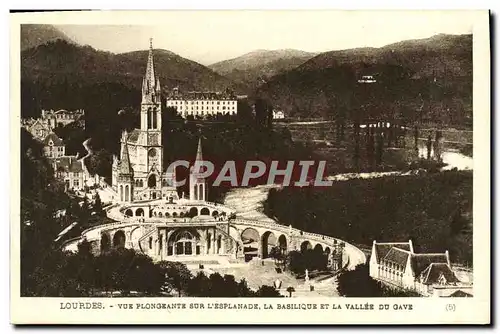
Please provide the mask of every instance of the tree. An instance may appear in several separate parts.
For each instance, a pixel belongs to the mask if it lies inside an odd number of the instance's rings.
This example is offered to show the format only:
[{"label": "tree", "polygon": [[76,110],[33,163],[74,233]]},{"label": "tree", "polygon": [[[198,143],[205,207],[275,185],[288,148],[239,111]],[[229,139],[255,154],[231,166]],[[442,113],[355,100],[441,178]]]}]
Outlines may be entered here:
[{"label": "tree", "polygon": [[292,293],[295,292],[295,291],[294,287],[289,286],[286,291],[290,294],[289,295],[290,299],[292,297]]},{"label": "tree", "polygon": [[191,273],[185,264],[178,262],[162,261],[157,264],[162,269],[166,279],[166,282],[176,290],[177,290],[180,298],[182,292],[185,291],[192,277]]},{"label": "tree", "polygon": [[346,297],[381,297],[382,295],[380,290],[376,281],[372,279],[369,275],[369,269],[367,264],[361,264],[356,266],[354,270],[342,272],[338,277],[337,289],[340,295]]},{"label": "tree", "polygon": [[430,134],[429,133],[429,137],[428,135],[426,146],[427,146],[427,160],[430,160],[431,158],[432,141],[432,138]]},{"label": "tree", "polygon": [[303,257],[301,253],[297,251],[290,251],[287,256],[288,257],[287,261],[288,265],[288,269],[293,273],[297,274],[302,273],[306,270],[305,265]]},{"label": "tree", "polygon": [[283,264],[284,255],[282,250],[279,246],[276,246],[272,247],[269,253],[269,256],[275,260],[275,264]]},{"label": "tree", "polygon": [[101,216],[105,213],[104,212],[101,199],[99,194],[97,191],[96,194],[94,202],[93,209],[96,213],[97,215]]},{"label": "tree", "polygon": [[255,295],[257,297],[283,297],[279,292],[279,291],[274,288],[274,287],[266,285],[262,285],[256,292]]},{"label": "tree", "polygon": [[261,98],[257,98],[254,105],[255,109],[255,116],[256,126],[261,129],[268,128],[270,127],[270,117],[272,118],[272,108],[269,103],[265,100]]},{"label": "tree", "polygon": [[379,128],[379,130],[377,133],[377,137],[376,156],[376,165],[379,166],[382,164],[382,161],[384,149],[384,136],[381,130]]}]

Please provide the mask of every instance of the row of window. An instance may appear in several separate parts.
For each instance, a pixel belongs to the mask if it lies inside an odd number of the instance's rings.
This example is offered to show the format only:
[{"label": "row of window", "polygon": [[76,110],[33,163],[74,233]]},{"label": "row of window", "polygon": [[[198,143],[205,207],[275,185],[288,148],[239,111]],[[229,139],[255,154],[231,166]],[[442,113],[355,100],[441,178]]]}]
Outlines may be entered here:
[{"label": "row of window", "polygon": [[[216,112],[206,112],[202,110],[201,112],[195,112],[188,110],[187,112],[183,111],[181,113],[182,116],[191,115],[212,115],[219,114],[219,112],[215,113]],[[222,113],[225,115],[227,114],[232,115],[237,114],[234,112],[228,111],[230,112],[226,112]]]},{"label": "row of window", "polygon": [[[202,107],[200,109],[197,105],[196,107],[186,107],[186,110],[200,110],[198,109],[204,110],[204,106],[200,106]],[[177,108],[180,111],[184,108],[181,106]],[[222,110],[226,110],[226,106],[222,106]],[[220,110],[220,107],[218,106],[215,108],[218,110]],[[228,106],[227,109],[228,110],[230,110],[232,108]],[[232,110],[235,110],[235,108],[233,105]],[[209,110],[209,107],[207,106],[206,110]],[[211,110],[214,110],[214,107],[211,107]]]},{"label": "row of window", "polygon": [[203,100],[199,101],[193,101],[173,100],[169,100],[171,101],[167,101],[167,105],[178,105],[186,103],[187,104],[213,104],[217,103],[217,105],[220,105],[221,103],[222,102],[223,105],[227,104],[225,103],[235,105],[236,103],[236,101],[204,101]]}]

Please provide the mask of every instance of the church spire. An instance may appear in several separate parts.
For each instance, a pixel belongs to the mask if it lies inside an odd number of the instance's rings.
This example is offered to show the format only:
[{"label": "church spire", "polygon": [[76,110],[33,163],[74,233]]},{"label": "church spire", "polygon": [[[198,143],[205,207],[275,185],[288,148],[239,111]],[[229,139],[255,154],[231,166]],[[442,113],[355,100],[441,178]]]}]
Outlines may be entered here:
[{"label": "church spire", "polygon": [[143,80],[143,85],[142,89],[143,97],[143,103],[156,103],[155,98],[155,93],[158,97],[160,88],[159,83],[159,78],[156,77],[154,66],[153,47],[152,42],[152,38],[150,38],[150,44],[147,63],[145,76]]},{"label": "church spire", "polygon": [[201,137],[199,137],[197,152],[195,161],[203,161],[202,150],[201,141]]}]

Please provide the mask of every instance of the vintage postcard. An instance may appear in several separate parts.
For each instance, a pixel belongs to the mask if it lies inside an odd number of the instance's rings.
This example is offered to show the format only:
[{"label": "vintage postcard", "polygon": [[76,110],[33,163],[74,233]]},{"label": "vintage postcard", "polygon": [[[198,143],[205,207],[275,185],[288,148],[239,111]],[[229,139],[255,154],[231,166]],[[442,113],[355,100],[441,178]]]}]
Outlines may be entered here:
[{"label": "vintage postcard", "polygon": [[18,324],[487,324],[491,323],[490,240],[490,70],[489,15],[488,11],[164,11],[11,13],[11,306],[11,323]]}]

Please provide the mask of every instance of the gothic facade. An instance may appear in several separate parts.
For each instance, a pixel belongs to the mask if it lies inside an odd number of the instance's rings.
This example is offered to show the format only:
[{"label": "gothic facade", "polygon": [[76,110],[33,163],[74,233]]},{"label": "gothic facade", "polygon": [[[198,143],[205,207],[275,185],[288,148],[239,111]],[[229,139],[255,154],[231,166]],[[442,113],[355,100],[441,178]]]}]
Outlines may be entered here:
[{"label": "gothic facade", "polygon": [[159,79],[155,73],[152,44],[150,47],[145,76],[142,85],[142,98],[140,116],[140,129],[135,129],[129,133],[125,131],[122,133],[120,158],[114,156],[112,172],[112,185],[118,195],[120,201],[129,202],[136,200],[167,199],[174,200],[178,197],[176,189],[173,185],[175,173],[165,173],[163,163],[162,124],[161,89]]}]

